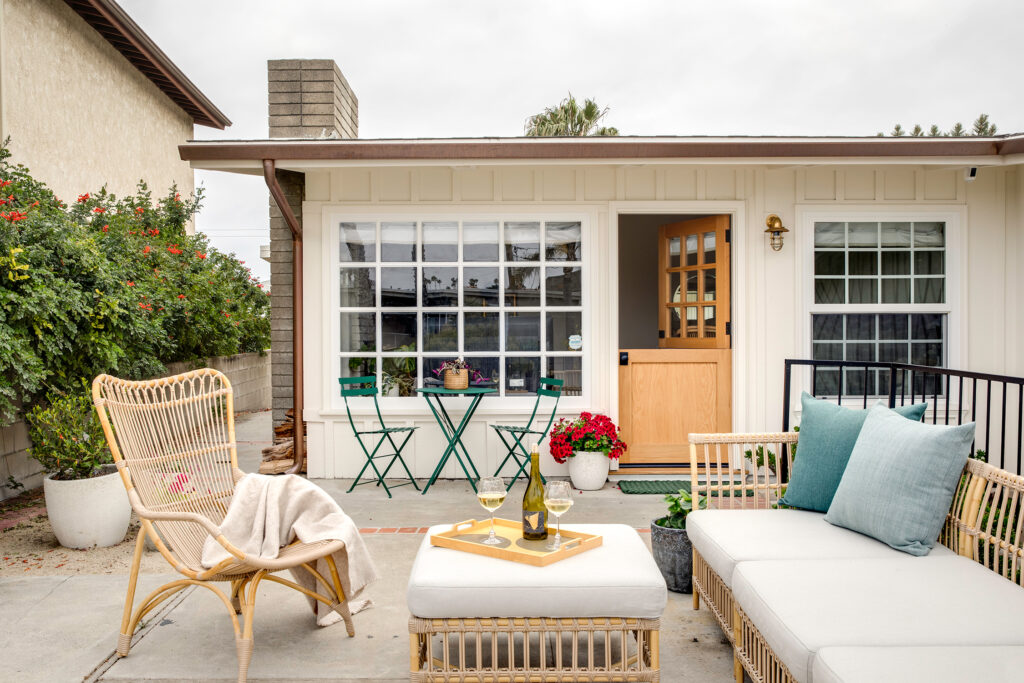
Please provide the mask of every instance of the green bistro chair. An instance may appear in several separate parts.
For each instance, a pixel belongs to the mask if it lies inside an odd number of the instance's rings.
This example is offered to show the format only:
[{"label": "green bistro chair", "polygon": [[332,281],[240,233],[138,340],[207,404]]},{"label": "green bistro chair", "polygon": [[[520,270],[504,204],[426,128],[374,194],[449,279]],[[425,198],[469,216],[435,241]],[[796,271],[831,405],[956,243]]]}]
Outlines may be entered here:
[{"label": "green bistro chair", "polygon": [[[393,497],[385,479],[396,460],[400,462],[410,481],[391,485],[394,487],[412,484],[418,492],[418,487],[401,455],[401,453],[417,427],[386,427],[379,408],[376,380],[374,376],[355,377],[339,378],[341,393],[344,399],[349,420],[355,436],[367,458],[366,462],[347,492],[351,492],[356,486],[374,481],[378,485],[383,487],[389,498]],[[362,397],[371,395],[381,428],[376,430],[360,430],[356,427],[349,402],[349,397]],[[382,473],[374,462],[377,458],[392,458]],[[376,480],[360,481],[368,465],[376,475]],[[370,439],[376,438],[376,442],[371,452],[363,439],[364,435]],[[378,453],[386,440],[393,450],[389,453]],[[397,434],[405,433],[405,437],[396,443]]]},{"label": "green bistro chair", "polygon": [[[530,463],[530,454],[523,442],[526,438],[531,443],[542,443],[553,423],[564,380],[541,377],[537,391],[537,399],[528,422],[525,426],[491,425],[501,439],[508,452],[495,472],[495,476],[500,476],[501,471],[510,459],[519,466],[508,485],[509,491],[521,475],[526,478],[525,468]],[[550,416],[542,430],[532,429],[542,401],[546,398],[553,399]]]}]

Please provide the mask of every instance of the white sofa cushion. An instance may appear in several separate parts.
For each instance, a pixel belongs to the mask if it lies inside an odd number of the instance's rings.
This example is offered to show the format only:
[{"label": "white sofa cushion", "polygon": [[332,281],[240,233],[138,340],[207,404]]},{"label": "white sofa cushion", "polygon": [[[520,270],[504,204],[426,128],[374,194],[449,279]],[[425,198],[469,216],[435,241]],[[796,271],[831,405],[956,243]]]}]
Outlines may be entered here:
[{"label": "white sofa cushion", "polygon": [[895,551],[889,559],[864,559],[740,562],[733,575],[733,596],[773,650],[798,681],[811,681],[812,656],[824,646],[1024,645],[1024,589],[967,558],[950,555],[916,557]]},{"label": "white sofa cushion", "polygon": [[667,602],[666,584],[646,545],[635,530],[625,525],[565,525],[567,529],[602,535],[603,545],[544,567],[538,567],[430,545],[429,535],[450,529],[450,525],[432,527],[420,546],[409,579],[407,602],[412,615],[423,618],[518,617],[623,617],[660,618]]},{"label": "white sofa cushion", "polygon": [[825,647],[818,651],[812,667],[812,680],[816,683],[976,683],[982,681],[986,683],[1017,683],[1024,678],[1024,646],[941,646],[919,647],[894,646],[890,647]]},{"label": "white sofa cushion", "polygon": [[[691,513],[687,519],[688,535],[694,547],[727,586],[731,586],[733,572],[737,562],[756,560],[883,558],[893,557],[897,552],[885,544],[862,534],[824,522],[824,513],[801,510],[782,509],[778,510],[701,510]],[[943,546],[935,546],[932,554],[953,556],[953,552]]]}]

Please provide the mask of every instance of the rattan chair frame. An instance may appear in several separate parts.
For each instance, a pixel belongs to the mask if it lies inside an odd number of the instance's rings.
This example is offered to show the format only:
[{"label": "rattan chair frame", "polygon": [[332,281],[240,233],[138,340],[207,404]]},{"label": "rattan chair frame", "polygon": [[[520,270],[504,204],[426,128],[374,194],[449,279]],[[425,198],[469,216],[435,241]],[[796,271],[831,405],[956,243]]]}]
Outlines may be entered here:
[{"label": "rattan chair frame", "polygon": [[[1024,588],[1024,478],[971,458],[966,465],[938,541],[954,551],[977,562]],[[700,495],[708,496],[709,503],[729,501],[728,507],[774,509],[789,480],[782,472],[792,472],[793,452],[798,443],[798,433],[765,433],[761,434],[690,434],[691,490],[696,501]],[[734,649],[734,676],[737,683],[743,683],[745,671],[756,683],[791,683],[795,680],[785,665],[772,650],[753,622],[736,602],[730,589],[694,548],[693,553],[693,609],[699,609],[701,599],[707,604]],[[744,452],[757,453],[758,446],[776,455],[776,467],[758,466]],[[714,476],[714,472],[728,472],[728,482]],[[732,473],[736,468],[742,472],[739,481]],[[731,466],[723,469],[722,462]]]},{"label": "rattan chair frame", "polygon": [[[352,619],[333,554],[345,546],[340,540],[308,544],[297,542],[283,548],[277,558],[270,560],[248,555],[225,538],[219,527],[225,516],[235,484],[245,474],[238,468],[232,387],[227,377],[214,369],[201,369],[149,381],[129,381],[106,375],[97,376],[92,385],[93,399],[105,436],[133,508],[142,523],[135,545],[116,653],[121,657],[128,656],[139,621],[170,597],[189,586],[199,586],[213,592],[227,608],[235,635],[239,682],[245,682],[254,645],[253,624],[257,588],[264,580],[287,586],[337,612],[345,621],[349,637],[354,636]],[[155,589],[135,608],[135,594],[141,560],[147,537],[165,560],[184,577]],[[208,569],[201,565],[202,548],[208,536],[213,538],[232,556]],[[312,591],[274,573],[286,569],[302,569],[310,573],[321,590]],[[323,559],[329,570],[329,579],[316,569],[316,562]],[[217,587],[219,581],[229,583],[227,591]]]},{"label": "rattan chair frame", "polygon": [[[660,678],[660,620],[624,617],[568,618],[469,618],[425,619],[413,617],[409,621],[410,639],[410,680],[414,683],[471,682],[475,683],[592,682],[659,682]],[[484,652],[489,654],[489,662],[485,661]],[[530,636],[537,636],[535,646]]]}]

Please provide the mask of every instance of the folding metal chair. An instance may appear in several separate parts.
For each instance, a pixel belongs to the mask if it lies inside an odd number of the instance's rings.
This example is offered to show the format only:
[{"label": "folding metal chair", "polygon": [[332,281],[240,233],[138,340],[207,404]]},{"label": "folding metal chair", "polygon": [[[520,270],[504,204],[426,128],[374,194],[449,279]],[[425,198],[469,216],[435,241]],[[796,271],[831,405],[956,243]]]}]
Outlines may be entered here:
[{"label": "folding metal chair", "polygon": [[[502,469],[511,458],[518,468],[508,485],[509,491],[521,474],[526,479],[525,468],[530,461],[530,454],[523,442],[525,438],[530,437],[530,443],[542,443],[553,423],[564,382],[562,379],[547,378],[541,377],[539,381],[539,386],[537,390],[537,399],[528,422],[525,426],[491,425],[504,444],[508,452],[495,472],[494,476],[499,476]],[[531,429],[538,412],[541,403],[545,398],[554,399],[548,421],[542,430]]]},{"label": "folding metal chair", "polygon": [[[419,488],[400,453],[418,427],[386,427],[379,408],[376,380],[374,376],[355,377],[339,378],[341,393],[344,399],[350,424],[367,460],[347,492],[351,492],[356,486],[374,481],[378,486],[382,486],[390,499],[392,495],[385,479],[396,460],[400,462],[410,481],[391,485],[395,487],[412,484],[418,492]],[[349,397],[372,397],[377,417],[382,428],[375,430],[359,430],[356,426],[349,403]],[[360,481],[367,467],[371,467],[376,476],[375,480]],[[382,473],[374,461],[379,458],[392,458]],[[363,441],[363,437],[378,437],[371,452]],[[393,449],[391,453],[378,453],[386,441]],[[405,437],[397,445],[393,435],[405,433]]]}]

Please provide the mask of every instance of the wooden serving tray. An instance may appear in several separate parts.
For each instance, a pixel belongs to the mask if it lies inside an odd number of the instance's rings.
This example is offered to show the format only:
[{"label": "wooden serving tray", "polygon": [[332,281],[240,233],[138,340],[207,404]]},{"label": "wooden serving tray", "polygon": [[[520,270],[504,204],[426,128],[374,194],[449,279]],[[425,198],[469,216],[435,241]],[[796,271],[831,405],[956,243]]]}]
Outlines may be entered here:
[{"label": "wooden serving tray", "polygon": [[554,532],[549,529],[549,538],[542,541],[531,541],[522,539],[522,523],[495,517],[494,526],[496,536],[507,542],[502,545],[486,545],[482,542],[489,536],[490,520],[478,521],[474,519],[454,524],[450,530],[432,535],[430,539],[432,545],[536,566],[545,566],[602,545],[602,536],[567,530],[561,532],[562,542],[558,550],[550,550],[545,547],[553,538]]}]

